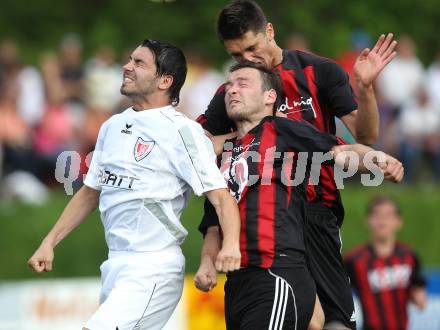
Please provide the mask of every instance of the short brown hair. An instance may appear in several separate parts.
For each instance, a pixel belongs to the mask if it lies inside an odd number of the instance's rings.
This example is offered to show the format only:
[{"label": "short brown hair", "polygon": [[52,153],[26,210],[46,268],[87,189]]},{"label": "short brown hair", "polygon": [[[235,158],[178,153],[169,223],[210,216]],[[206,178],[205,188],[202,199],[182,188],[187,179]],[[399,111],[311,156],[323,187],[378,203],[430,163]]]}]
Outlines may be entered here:
[{"label": "short brown hair", "polygon": [[222,43],[227,40],[237,39],[242,37],[247,31],[252,31],[256,33],[264,31],[267,24],[266,16],[260,6],[253,1],[247,0],[237,0],[224,7],[219,14],[217,21],[217,34],[219,39]]},{"label": "short brown hair", "polygon": [[384,195],[377,195],[371,199],[368,203],[367,208],[367,214],[368,216],[372,214],[377,206],[385,204],[389,204],[393,205],[397,214],[397,215],[401,216],[401,211],[399,206],[395,200],[388,196]]}]

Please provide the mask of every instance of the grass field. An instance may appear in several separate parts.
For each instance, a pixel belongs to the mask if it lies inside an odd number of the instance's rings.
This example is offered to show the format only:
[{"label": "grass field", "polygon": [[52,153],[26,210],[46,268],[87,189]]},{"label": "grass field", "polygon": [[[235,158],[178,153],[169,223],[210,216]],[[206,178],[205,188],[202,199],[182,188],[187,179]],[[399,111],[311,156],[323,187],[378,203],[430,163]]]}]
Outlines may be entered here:
[{"label": "grass field", "polygon": [[[368,237],[367,229],[364,219],[366,203],[371,196],[378,193],[388,194],[395,198],[399,203],[403,212],[404,224],[399,236],[403,240],[415,248],[419,253],[425,266],[430,267],[440,267],[440,188],[433,185],[423,185],[414,187],[402,185],[383,185],[379,187],[363,187],[355,185],[347,185],[342,192],[346,213],[342,234],[345,251],[362,242]],[[0,202],[0,256],[3,263],[0,272],[0,279],[10,279],[29,278],[35,276],[27,266],[26,262],[56,219],[69,199],[63,192],[53,192],[49,203],[40,207],[29,206],[16,202]],[[60,244],[55,251],[55,259],[53,272],[44,276],[48,277],[99,276],[99,264],[105,259],[107,252],[103,232],[98,213],[96,211],[86,222]],[[193,272],[197,269],[201,240],[201,236],[197,231],[203,208],[203,200],[194,198],[184,213],[183,222],[189,233],[183,247],[187,260],[187,272]]]}]

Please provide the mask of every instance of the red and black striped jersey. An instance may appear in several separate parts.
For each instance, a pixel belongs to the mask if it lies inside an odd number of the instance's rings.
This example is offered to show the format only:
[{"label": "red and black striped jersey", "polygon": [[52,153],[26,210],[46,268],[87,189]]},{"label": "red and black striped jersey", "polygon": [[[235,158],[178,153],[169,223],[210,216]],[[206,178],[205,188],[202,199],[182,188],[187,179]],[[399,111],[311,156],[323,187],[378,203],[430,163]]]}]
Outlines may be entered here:
[{"label": "red and black striped jersey", "polygon": [[[241,221],[240,246],[242,257],[242,267],[254,266],[263,268],[276,267],[288,267],[296,263],[299,253],[304,251],[303,229],[305,212],[306,189],[312,158],[312,152],[329,152],[333,146],[345,143],[331,135],[323,133],[307,123],[301,122],[279,117],[268,116],[242,138],[228,141],[223,154],[220,169],[228,183],[228,188],[238,203]],[[218,225],[218,219],[212,206],[205,202],[205,214],[199,229],[205,233],[208,226]]]},{"label": "red and black striped jersey", "polygon": [[[283,61],[275,69],[281,77],[283,90],[282,103],[278,110],[284,113],[288,118],[307,121],[323,132],[335,134],[335,117],[342,117],[357,109],[357,104],[346,72],[335,62],[309,53],[298,51],[283,50]],[[331,208],[341,222],[344,214],[339,192],[334,181],[333,166],[322,166],[318,185],[308,185],[308,202],[319,202]],[[221,86],[211,101],[205,113],[196,120],[213,135],[219,135],[227,133],[236,128],[234,124],[227,116],[224,100],[225,92],[224,86]]]},{"label": "red and black striped jersey", "polygon": [[408,324],[407,305],[409,301],[409,292],[412,287],[425,287],[425,280],[421,272],[421,268],[417,257],[411,249],[402,243],[396,243],[393,253],[389,257],[383,258],[376,255],[372,246],[368,244],[358,247],[344,257],[344,262],[353,287],[360,300],[363,313],[363,320],[364,324],[363,329],[369,329],[406,330]]}]

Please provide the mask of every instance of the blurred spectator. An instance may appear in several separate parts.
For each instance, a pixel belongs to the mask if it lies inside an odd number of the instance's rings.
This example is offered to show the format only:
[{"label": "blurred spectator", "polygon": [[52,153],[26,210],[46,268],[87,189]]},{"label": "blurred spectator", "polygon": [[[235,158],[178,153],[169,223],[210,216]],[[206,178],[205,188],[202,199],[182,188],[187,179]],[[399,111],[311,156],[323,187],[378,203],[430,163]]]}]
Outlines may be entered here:
[{"label": "blurred spectator", "polygon": [[69,109],[66,102],[69,95],[63,87],[61,72],[61,68],[58,57],[53,53],[47,53],[42,56],[41,68],[46,88],[46,99],[45,112],[40,124],[36,130],[34,138],[34,148],[42,165],[41,176],[47,178],[52,177],[55,169],[56,160],[60,152],[67,150],[75,150],[76,147],[75,142],[78,138],[78,134],[75,134],[74,117]]},{"label": "blurred spectator", "polygon": [[62,40],[60,44],[60,56],[61,78],[67,101],[73,103],[83,103],[83,98],[84,88],[83,83],[84,73],[82,51],[83,53],[81,38],[75,34],[67,34]]},{"label": "blurred spectator", "polygon": [[213,67],[202,52],[194,48],[193,48],[185,53],[188,63],[188,71],[187,78],[181,92],[181,100],[178,109],[190,118],[195,119],[205,111],[212,97],[216,91],[225,81],[224,76]]},{"label": "blurred spectator", "polygon": [[298,33],[292,33],[286,38],[285,43],[285,48],[289,50],[297,50],[307,52],[309,52],[309,42],[307,38],[302,34]]},{"label": "blurred spectator", "polygon": [[427,71],[426,83],[428,95],[434,106],[438,109],[440,109],[440,50],[439,50],[433,63],[429,67]]},{"label": "blurred spectator", "polygon": [[0,76],[1,78],[0,87],[5,95],[13,102],[19,116],[28,124],[32,126],[37,125],[42,116],[44,111],[44,91],[43,82],[39,73],[34,67],[21,65],[17,45],[12,39],[6,39],[0,45]]},{"label": "blurred spectator", "polygon": [[44,87],[39,73],[35,68],[22,65],[19,59],[19,55],[17,46],[13,40],[5,40],[0,45],[0,130],[0,141],[3,146],[4,158],[4,171],[6,175],[14,170],[25,170],[35,173],[34,169],[32,165],[33,153],[32,144],[33,140],[33,129],[39,124],[44,112]]},{"label": "blurred spectator", "polygon": [[410,301],[420,309],[425,309],[427,302],[426,285],[418,258],[410,248],[396,240],[396,235],[402,224],[401,216],[398,205],[391,199],[385,196],[377,196],[370,201],[367,210],[367,221],[370,232],[370,241],[356,248],[345,256],[344,261],[353,287],[360,300],[363,317],[363,329],[380,330],[402,330],[407,329],[408,321],[407,306]]},{"label": "blurred spectator", "polygon": [[408,36],[403,36],[398,39],[397,51],[399,55],[390,63],[385,68],[377,80],[377,96],[381,123],[380,140],[381,148],[385,151],[395,155],[398,153],[399,143],[398,129],[396,120],[399,115],[403,105],[407,102],[417,99],[417,93],[423,83],[424,75],[424,69],[421,62],[416,55],[416,47],[412,39]]},{"label": "blurred spectator", "polygon": [[122,97],[119,91],[122,81],[123,70],[121,65],[115,61],[115,53],[113,48],[108,45],[102,45],[97,50],[93,58],[86,63],[85,72],[86,103],[89,108],[97,109],[108,113],[112,113],[116,111],[121,101]]},{"label": "blurred spectator", "polygon": [[82,146],[81,151],[87,152],[93,149],[100,128],[103,122],[109,118],[113,114],[119,110],[119,106],[122,101],[122,97],[119,91],[122,81],[123,70],[121,65],[116,62],[114,49],[108,45],[101,45],[95,52],[93,58],[87,61],[85,67],[85,98],[87,110],[85,119],[84,120],[82,140],[81,142]]},{"label": "blurred spectator", "polygon": [[395,111],[399,112],[401,106],[406,102],[415,98],[424,78],[424,69],[421,62],[416,55],[416,46],[413,40],[408,36],[402,36],[398,41],[397,51],[398,55],[382,72],[378,79],[378,83],[379,91],[382,95],[383,101],[392,107]]},{"label": "blurred spectator", "polygon": [[437,180],[440,180],[440,112],[429,99],[425,88],[420,88],[415,99],[410,100],[403,105],[398,123],[399,136],[401,140],[400,145],[400,158],[405,168],[405,180],[410,183],[414,180],[420,169],[420,164],[424,152],[428,153],[432,158],[433,172]]},{"label": "blurred spectator", "polygon": [[2,179],[0,187],[0,197],[5,198],[18,198],[31,203],[42,203],[47,197],[46,188],[37,178],[39,171],[39,161],[33,149],[33,137],[35,128],[39,125],[44,114],[44,87],[42,79],[38,70],[32,67],[23,65],[20,61],[17,44],[12,40],[5,40],[0,45],[0,147],[4,164],[0,163]]}]

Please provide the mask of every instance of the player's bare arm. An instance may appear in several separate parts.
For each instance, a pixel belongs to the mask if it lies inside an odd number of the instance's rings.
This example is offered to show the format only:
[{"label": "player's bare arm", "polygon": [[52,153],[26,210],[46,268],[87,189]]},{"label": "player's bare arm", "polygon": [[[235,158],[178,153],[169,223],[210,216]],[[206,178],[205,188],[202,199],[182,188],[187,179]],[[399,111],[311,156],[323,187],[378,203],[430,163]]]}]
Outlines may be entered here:
[{"label": "player's bare arm", "polygon": [[61,241],[72,231],[84,222],[87,217],[98,205],[100,192],[84,185],[72,198],[67,205],[58,220],[48,234],[43,240],[39,247],[28,261],[28,265],[38,273],[51,271],[54,257],[54,247]]},{"label": "player's bare arm", "polygon": [[364,165],[364,157],[370,152],[375,151],[378,157],[373,160],[376,165],[380,167],[384,175],[384,178],[392,182],[399,183],[403,178],[404,173],[404,169],[402,163],[393,157],[387,154],[380,151],[376,151],[370,147],[360,144],[353,144],[351,145],[340,145],[333,147],[331,151],[335,160],[335,163],[343,167],[347,167],[347,158],[342,154],[345,152],[354,152],[358,154],[360,160],[359,165],[359,170],[362,172],[367,172],[368,170]]},{"label": "player's bare arm", "polygon": [[236,137],[237,133],[236,132],[232,132],[227,134],[219,135],[215,136],[206,130],[204,130],[204,131],[206,135],[211,141],[212,142],[214,147],[214,151],[217,156],[221,155],[223,151],[224,144],[227,139],[231,139]]},{"label": "player's bare arm", "polygon": [[218,226],[211,226],[213,227],[208,227],[203,243],[201,254],[201,259],[199,268],[194,278],[195,286],[202,291],[207,292],[214,288],[217,283],[216,276],[215,261],[221,247],[221,240]]},{"label": "player's bare arm", "polygon": [[216,258],[215,266],[218,271],[225,272],[236,270],[240,268],[241,256],[239,248],[240,222],[239,210],[235,199],[230,194],[228,190],[225,188],[223,189],[218,189],[207,192],[206,196],[215,208],[223,234],[223,238],[222,247]]},{"label": "player's bare arm", "polygon": [[375,144],[379,134],[379,115],[373,85],[375,80],[383,69],[397,54],[394,50],[397,44],[391,32],[386,35],[381,35],[375,45],[371,50],[367,48],[363,50],[357,59],[354,65],[354,73],[357,85],[359,89],[359,106],[358,110],[341,118],[344,123],[356,138],[357,142],[368,145]]}]

